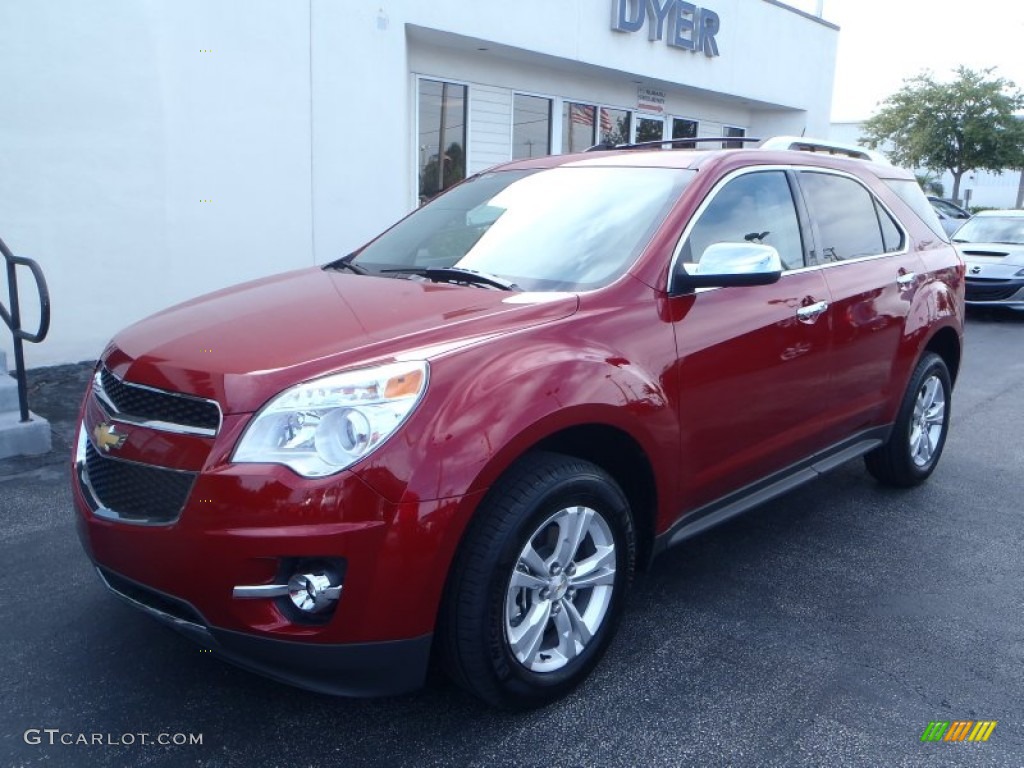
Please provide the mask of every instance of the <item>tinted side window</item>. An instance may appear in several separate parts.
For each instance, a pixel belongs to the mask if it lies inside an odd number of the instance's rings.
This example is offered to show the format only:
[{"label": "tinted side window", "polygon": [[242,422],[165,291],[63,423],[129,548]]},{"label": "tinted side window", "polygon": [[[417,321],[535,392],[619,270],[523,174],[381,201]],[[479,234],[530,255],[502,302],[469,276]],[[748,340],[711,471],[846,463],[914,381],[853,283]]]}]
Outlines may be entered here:
[{"label": "tinted side window", "polygon": [[876,200],[875,202],[877,215],[881,226],[882,234],[885,250],[888,253],[902,250],[904,243],[904,236],[892,217]]},{"label": "tinted side window", "polygon": [[867,189],[852,179],[837,175],[806,171],[799,174],[811,218],[817,226],[819,259],[825,262],[840,261],[857,257],[882,254],[886,251],[873,198]]},{"label": "tinted side window", "polygon": [[948,241],[948,237],[942,227],[935,210],[925,196],[917,182],[912,179],[883,179],[887,186],[891,189],[906,203],[937,236],[943,240]]},{"label": "tinted side window", "polygon": [[682,250],[681,259],[685,262],[697,262],[708,245],[724,242],[759,242],[776,247],[785,269],[796,269],[804,266],[802,241],[791,190],[784,171],[764,171],[744,174],[730,181],[716,193],[693,227]]}]

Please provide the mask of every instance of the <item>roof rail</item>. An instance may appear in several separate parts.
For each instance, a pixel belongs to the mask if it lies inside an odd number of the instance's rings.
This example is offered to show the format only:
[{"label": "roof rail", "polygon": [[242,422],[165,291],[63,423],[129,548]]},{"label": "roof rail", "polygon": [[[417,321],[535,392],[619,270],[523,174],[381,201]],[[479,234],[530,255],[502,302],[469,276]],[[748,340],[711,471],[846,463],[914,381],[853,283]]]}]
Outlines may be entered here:
[{"label": "roof rail", "polygon": [[603,142],[589,148],[584,151],[631,150],[640,150],[668,146],[673,149],[676,145],[695,145],[699,143],[726,143],[730,142],[743,143],[762,142],[761,138],[747,137],[691,137],[686,138],[655,140],[632,143],[614,144],[610,142]]},{"label": "roof rail", "polygon": [[843,155],[851,158],[886,164],[890,164],[887,158],[881,153],[861,146],[832,141],[801,137],[787,136],[780,136],[764,140],[758,145],[758,149],[775,150],[792,150]]}]

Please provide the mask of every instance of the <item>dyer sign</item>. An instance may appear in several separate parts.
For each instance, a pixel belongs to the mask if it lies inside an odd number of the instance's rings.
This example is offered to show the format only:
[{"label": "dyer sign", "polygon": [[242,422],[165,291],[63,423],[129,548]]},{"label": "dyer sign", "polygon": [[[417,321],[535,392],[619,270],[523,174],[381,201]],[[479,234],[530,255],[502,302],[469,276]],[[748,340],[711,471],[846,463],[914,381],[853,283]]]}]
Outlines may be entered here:
[{"label": "dyer sign", "polygon": [[646,22],[650,41],[665,40],[669,46],[697,52],[702,50],[708,58],[720,55],[715,35],[720,31],[720,18],[715,12],[681,0],[612,0],[612,30],[631,33],[641,31]]}]

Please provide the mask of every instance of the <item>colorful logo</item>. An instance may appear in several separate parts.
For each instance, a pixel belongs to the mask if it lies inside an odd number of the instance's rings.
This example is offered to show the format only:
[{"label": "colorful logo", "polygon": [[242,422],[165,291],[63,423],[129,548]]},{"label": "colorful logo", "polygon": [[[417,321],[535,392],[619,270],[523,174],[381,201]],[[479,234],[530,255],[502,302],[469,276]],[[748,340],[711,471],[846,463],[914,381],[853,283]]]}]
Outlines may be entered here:
[{"label": "colorful logo", "polygon": [[126,434],[117,432],[115,427],[107,422],[104,422],[95,426],[93,430],[93,435],[96,445],[106,453],[113,449],[120,449],[124,444],[127,438]]},{"label": "colorful logo", "polygon": [[921,742],[938,741],[956,742],[965,741],[979,742],[988,741],[998,721],[931,721],[920,737]]}]

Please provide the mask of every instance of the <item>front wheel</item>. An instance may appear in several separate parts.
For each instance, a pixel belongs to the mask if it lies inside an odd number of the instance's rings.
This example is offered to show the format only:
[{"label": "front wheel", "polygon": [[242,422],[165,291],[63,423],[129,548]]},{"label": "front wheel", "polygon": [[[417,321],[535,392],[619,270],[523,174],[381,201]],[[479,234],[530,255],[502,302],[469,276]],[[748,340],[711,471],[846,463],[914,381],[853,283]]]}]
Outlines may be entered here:
[{"label": "front wheel", "polygon": [[635,537],[628,502],[615,481],[595,464],[558,454],[535,454],[522,459],[496,484],[481,505],[461,547],[447,591],[440,636],[446,668],[458,683],[492,705],[515,709],[541,706],[567,694],[591,672],[611,640],[635,566]]},{"label": "front wheel", "polygon": [[879,482],[898,487],[910,487],[921,483],[934,471],[943,450],[948,432],[952,386],[948,369],[941,356],[929,352],[922,357],[912,375],[888,442],[864,456],[867,469]]}]

